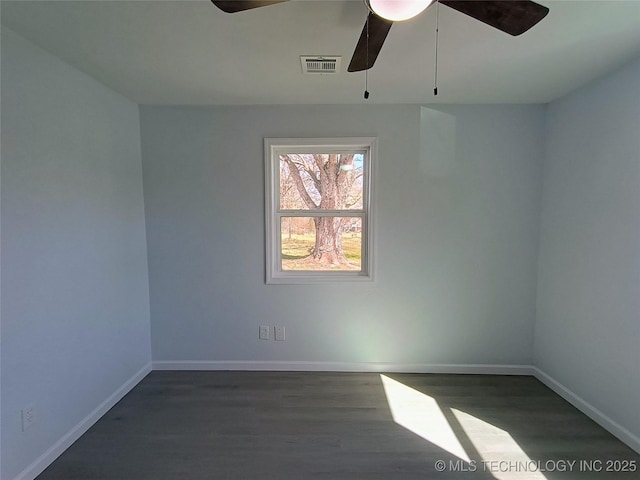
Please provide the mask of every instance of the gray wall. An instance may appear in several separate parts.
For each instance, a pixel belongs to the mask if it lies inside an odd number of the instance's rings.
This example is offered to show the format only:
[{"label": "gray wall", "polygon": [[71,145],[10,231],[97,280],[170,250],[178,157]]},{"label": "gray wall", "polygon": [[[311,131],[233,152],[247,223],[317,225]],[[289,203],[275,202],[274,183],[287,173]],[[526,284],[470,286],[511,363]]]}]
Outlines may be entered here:
[{"label": "gray wall", "polygon": [[[543,123],[543,106],[490,106],[443,108],[436,111],[413,106],[302,106],[292,107],[141,108],[143,169],[148,242],[153,354],[154,361],[197,360],[207,361],[384,362],[399,364],[528,364],[532,363]],[[376,244],[376,283],[354,285],[290,286],[264,284],[264,233],[263,137],[358,136],[378,136],[379,154],[375,194]],[[258,341],[258,324],[287,326],[286,342]]]},{"label": "gray wall", "polygon": [[[150,336],[146,252],[139,135],[138,106],[3,28],[2,33],[2,177],[2,348],[1,352],[2,412],[2,478],[12,479],[150,362]],[[21,433],[20,410],[34,403],[39,421],[28,430]]]},{"label": "gray wall", "polygon": [[640,59],[621,70],[552,104],[548,107],[539,268],[539,281],[535,338],[535,362],[538,367],[636,436],[636,445],[640,444],[640,347],[640,83]]}]

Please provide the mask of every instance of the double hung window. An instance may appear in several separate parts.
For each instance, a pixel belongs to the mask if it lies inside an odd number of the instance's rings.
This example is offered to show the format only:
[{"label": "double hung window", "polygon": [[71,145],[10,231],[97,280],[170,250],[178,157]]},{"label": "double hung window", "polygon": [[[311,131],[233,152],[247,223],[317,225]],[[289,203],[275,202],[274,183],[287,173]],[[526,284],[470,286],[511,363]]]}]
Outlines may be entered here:
[{"label": "double hung window", "polygon": [[266,186],[266,270],[267,283],[309,283],[368,280],[372,278],[372,237],[371,192],[373,167],[376,150],[376,138],[297,139],[265,138]]}]

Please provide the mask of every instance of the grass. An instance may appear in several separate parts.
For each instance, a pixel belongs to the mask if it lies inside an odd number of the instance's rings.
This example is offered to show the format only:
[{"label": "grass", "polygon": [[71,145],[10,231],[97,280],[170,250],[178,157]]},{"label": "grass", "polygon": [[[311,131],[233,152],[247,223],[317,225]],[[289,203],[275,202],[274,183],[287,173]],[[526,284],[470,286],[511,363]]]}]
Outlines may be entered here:
[{"label": "grass", "polygon": [[[315,234],[292,234],[290,239],[288,235],[283,235],[282,240],[282,266],[284,270],[288,270],[309,269],[308,264],[302,268],[300,267],[296,268],[296,262],[308,258],[315,243]],[[361,237],[360,233],[347,233],[342,235],[343,250],[346,258],[360,269],[361,257]],[[345,267],[338,267],[339,271]]]}]

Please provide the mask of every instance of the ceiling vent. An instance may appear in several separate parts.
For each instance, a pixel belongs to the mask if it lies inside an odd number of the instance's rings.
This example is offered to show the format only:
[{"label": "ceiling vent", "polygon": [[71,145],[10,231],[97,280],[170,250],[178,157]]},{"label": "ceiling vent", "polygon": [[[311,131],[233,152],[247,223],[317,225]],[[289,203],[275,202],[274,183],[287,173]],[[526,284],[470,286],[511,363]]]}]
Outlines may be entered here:
[{"label": "ceiling vent", "polygon": [[335,74],[340,71],[341,57],[339,56],[300,56],[302,68],[304,74]]}]

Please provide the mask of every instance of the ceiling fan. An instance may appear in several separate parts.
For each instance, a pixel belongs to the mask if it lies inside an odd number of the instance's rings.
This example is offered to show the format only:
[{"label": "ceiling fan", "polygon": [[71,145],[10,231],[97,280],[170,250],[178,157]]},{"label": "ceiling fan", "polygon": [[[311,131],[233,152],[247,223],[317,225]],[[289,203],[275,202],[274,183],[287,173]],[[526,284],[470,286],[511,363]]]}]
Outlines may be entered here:
[{"label": "ceiling fan", "polygon": [[[355,72],[369,69],[373,66],[394,21],[404,20],[416,16],[436,1],[506,33],[516,36],[526,32],[546,16],[550,9],[546,7],[529,0],[370,0],[363,0],[369,9],[369,13],[352,57],[348,71]],[[213,4],[225,12],[234,13],[284,2],[289,0],[212,0]],[[404,7],[408,8],[408,12],[399,11]]]}]

